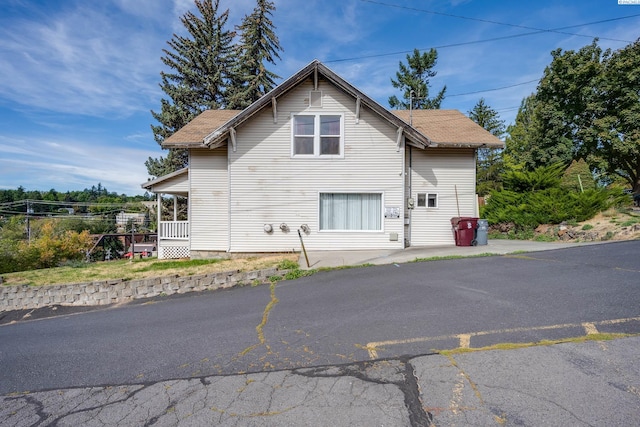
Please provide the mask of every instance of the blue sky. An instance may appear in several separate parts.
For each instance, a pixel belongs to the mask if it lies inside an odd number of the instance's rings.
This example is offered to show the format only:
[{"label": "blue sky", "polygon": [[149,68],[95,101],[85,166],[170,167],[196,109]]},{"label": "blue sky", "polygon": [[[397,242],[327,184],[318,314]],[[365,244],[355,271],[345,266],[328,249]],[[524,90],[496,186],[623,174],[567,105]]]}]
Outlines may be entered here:
[{"label": "blue sky", "polygon": [[[149,110],[158,110],[164,94],[159,88],[162,50],[173,34],[185,32],[179,19],[188,9],[194,10],[193,0],[3,0],[0,10],[0,189],[13,189],[21,185],[29,190],[81,190],[100,183],[110,191],[132,195],[144,193],[139,185],[147,180],[145,159],[165,155],[154,140],[149,126],[155,123]],[[600,47],[618,49],[640,37],[640,5],[618,5],[618,0],[490,0],[275,0],[276,10],[273,19],[284,51],[273,71],[285,79],[316,58],[386,107],[389,96],[395,94],[390,81],[409,51],[434,47],[438,50],[437,76],[432,81],[432,95],[446,84],[448,93],[442,107],[468,112],[482,96],[508,124],[513,122],[521,100],[534,90],[554,48],[578,49],[600,36]],[[255,0],[220,0],[221,10],[230,8],[230,25],[236,25],[254,6]],[[539,31],[562,28],[561,32]]]}]

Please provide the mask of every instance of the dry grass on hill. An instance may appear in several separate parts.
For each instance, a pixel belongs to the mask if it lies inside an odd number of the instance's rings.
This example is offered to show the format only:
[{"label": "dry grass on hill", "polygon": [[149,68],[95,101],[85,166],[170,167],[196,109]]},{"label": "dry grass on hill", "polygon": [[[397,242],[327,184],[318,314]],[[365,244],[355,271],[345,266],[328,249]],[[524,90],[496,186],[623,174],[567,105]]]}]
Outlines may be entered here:
[{"label": "dry grass on hill", "polygon": [[92,263],[78,263],[71,266],[3,274],[3,285],[25,284],[34,285],[50,285],[88,282],[115,279],[137,279],[151,277],[178,275],[182,276],[199,275],[217,272],[230,271],[250,271],[274,267],[279,265],[284,261],[297,263],[299,255],[292,253],[288,254],[268,254],[243,258],[220,260],[159,260],[154,258],[142,259],[137,259],[132,262],[124,260]]},{"label": "dry grass on hill", "polygon": [[589,220],[575,224],[551,225],[541,225],[536,230],[536,236],[547,236],[564,241],[606,241],[629,240],[636,240],[640,239],[640,209],[636,208],[632,210],[626,210],[610,209],[604,212],[599,213],[593,218]]}]

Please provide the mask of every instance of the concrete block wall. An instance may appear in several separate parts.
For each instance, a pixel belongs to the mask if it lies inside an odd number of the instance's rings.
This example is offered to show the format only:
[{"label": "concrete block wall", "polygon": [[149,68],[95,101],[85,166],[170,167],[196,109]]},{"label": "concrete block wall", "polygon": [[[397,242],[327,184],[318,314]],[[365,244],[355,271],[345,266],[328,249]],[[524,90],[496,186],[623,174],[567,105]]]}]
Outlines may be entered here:
[{"label": "concrete block wall", "polygon": [[282,278],[287,271],[273,268],[247,272],[233,271],[191,276],[180,276],[176,275],[133,280],[125,280],[121,279],[61,285],[54,285],[32,286],[26,285],[4,286],[0,285],[0,312],[5,311],[25,309],[34,309],[54,305],[89,306],[104,305],[128,302],[135,299],[148,298],[156,296],[227,288],[235,286],[268,283],[272,277]]}]

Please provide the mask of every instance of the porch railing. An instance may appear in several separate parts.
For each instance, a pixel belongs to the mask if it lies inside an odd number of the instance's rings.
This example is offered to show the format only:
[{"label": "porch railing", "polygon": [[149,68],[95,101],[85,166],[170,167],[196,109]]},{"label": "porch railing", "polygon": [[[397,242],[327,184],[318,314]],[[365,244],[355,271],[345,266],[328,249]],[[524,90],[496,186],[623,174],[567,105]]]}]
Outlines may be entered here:
[{"label": "porch railing", "polygon": [[189,221],[162,221],[159,228],[160,230],[159,239],[189,239]]}]

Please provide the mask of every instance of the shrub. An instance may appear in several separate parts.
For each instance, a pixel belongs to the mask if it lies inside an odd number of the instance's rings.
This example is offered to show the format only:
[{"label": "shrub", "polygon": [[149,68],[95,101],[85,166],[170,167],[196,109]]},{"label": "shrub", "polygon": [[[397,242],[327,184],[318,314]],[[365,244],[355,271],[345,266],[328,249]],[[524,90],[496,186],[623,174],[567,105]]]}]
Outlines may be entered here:
[{"label": "shrub", "polygon": [[610,191],[602,189],[590,189],[583,192],[569,192],[558,187],[521,193],[505,190],[492,193],[487,203],[481,210],[481,215],[488,220],[490,224],[495,224],[511,222],[515,224],[517,230],[524,230],[533,229],[542,224],[558,224],[562,222],[580,222],[591,218],[601,211],[607,208],[611,204]]},{"label": "shrub", "polygon": [[69,261],[79,261],[84,259],[87,250],[91,248],[93,242],[88,231],[78,232],[67,230],[58,230],[53,220],[33,221],[31,241],[6,239],[3,232],[3,237],[0,241],[0,273],[4,273],[34,269],[54,267]]}]

